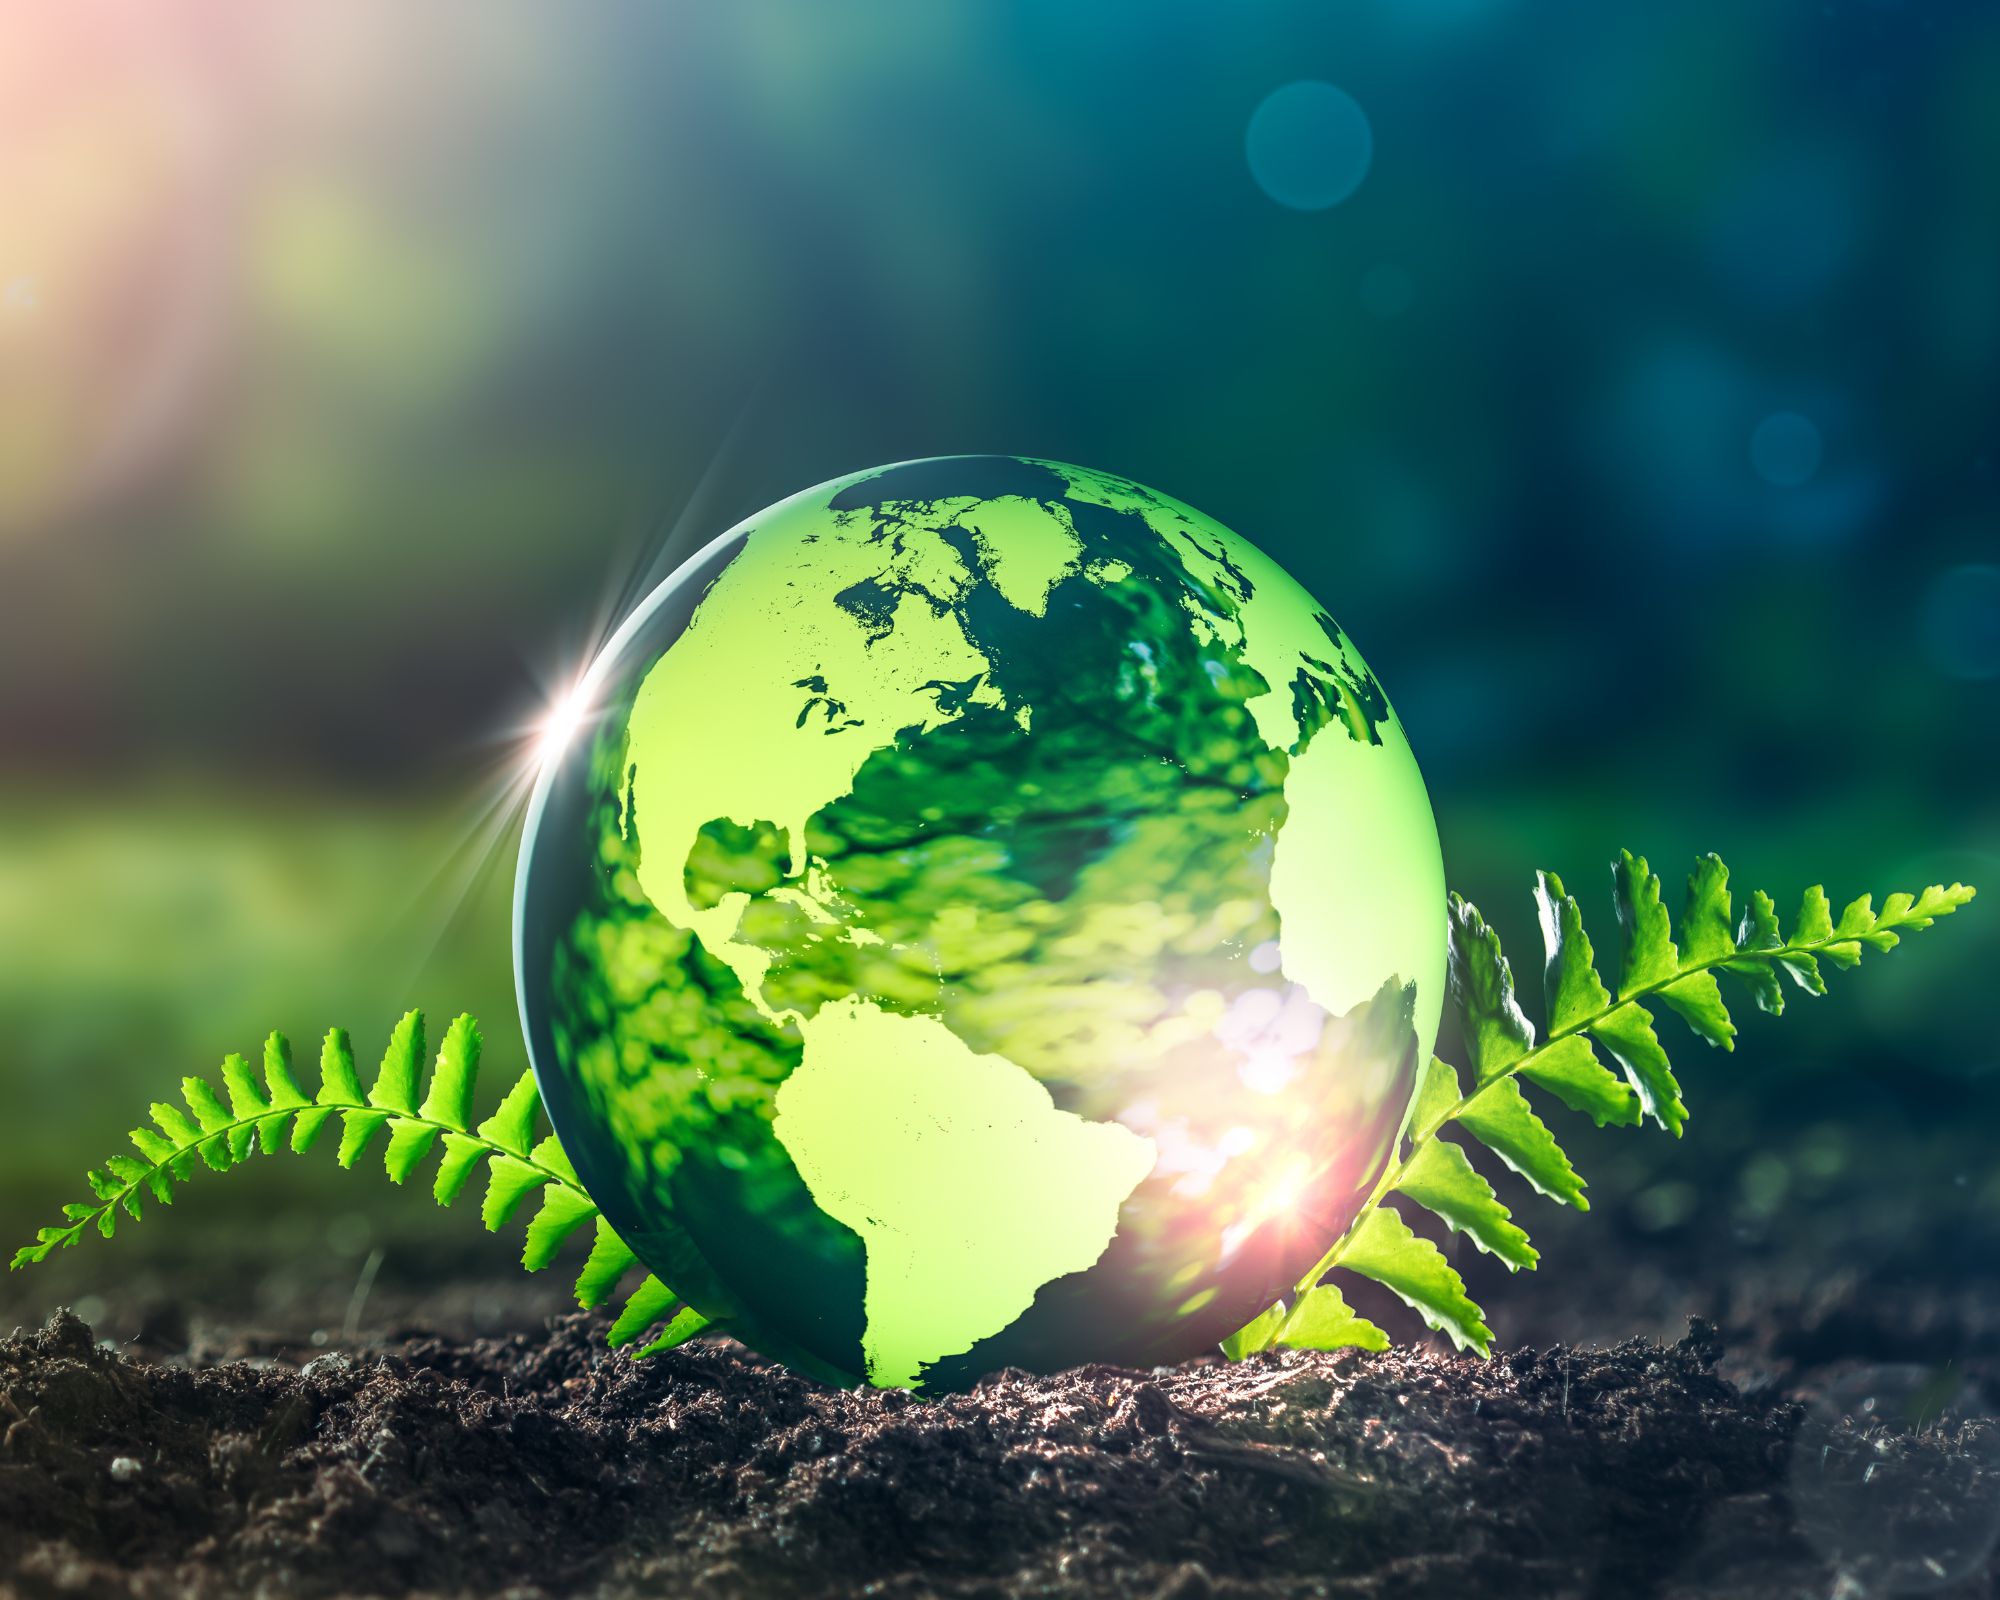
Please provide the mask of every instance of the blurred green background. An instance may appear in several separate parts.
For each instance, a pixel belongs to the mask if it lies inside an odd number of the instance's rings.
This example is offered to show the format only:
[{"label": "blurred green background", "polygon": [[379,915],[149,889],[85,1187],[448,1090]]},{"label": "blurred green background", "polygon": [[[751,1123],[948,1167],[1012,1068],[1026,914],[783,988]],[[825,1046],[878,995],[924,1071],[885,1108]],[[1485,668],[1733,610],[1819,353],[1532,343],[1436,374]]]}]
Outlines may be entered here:
[{"label": "blurred green background", "polygon": [[[533,720],[628,604],[708,536],[792,490],[871,463],[961,450],[1036,453],[1122,472],[1193,502],[1266,547],[1328,603],[1393,695],[1432,786],[1452,882],[1483,905],[1532,969],[1531,869],[1602,895],[1610,853],[1628,843],[1677,876],[1702,848],[1789,903],[1810,880],[1841,896],[1960,876],[2000,894],[2000,11],[1924,0],[1593,5],[1577,0],[1348,0],[1342,4],[425,4],[74,3],[11,17],[0,66],[0,1224],[25,1237],[164,1085],[279,1026],[303,1040],[344,1021],[369,1049],[404,1005],[481,1014],[497,1067],[518,1068],[505,926],[514,810]],[[2000,1059],[1989,995],[2000,923],[1988,903],[1778,1025],[1751,1017],[1737,1058],[1684,1045],[1690,1138],[1578,1138],[1600,1212],[1556,1257],[1621,1248],[1661,1317],[1707,1254],[1785,1250],[1789,1220],[1845,1217],[1842,1251],[1937,1281],[1991,1268]],[[467,1234],[376,1179],[334,1181],[327,1156],[242,1177],[283,1251],[347,1284],[380,1247],[387,1276],[445,1271]],[[181,1218],[5,1287],[33,1315],[188,1244]]]}]

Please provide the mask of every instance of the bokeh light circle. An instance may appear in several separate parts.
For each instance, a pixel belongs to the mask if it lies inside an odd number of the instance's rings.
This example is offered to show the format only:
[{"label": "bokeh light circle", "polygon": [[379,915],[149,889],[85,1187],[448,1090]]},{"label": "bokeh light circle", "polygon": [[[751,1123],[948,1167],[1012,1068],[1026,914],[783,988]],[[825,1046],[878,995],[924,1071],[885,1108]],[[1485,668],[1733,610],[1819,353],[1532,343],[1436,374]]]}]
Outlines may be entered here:
[{"label": "bokeh light circle", "polygon": [[1922,648],[1937,670],[1956,679],[1979,681],[2000,677],[2000,566],[1978,563],[1951,567],[1934,578],[1921,607]]},{"label": "bokeh light circle", "polygon": [[1301,79],[1270,92],[1251,115],[1246,136],[1246,156],[1254,179],[1269,197],[1290,208],[1309,211],[1325,209],[1348,199],[1363,182],[1373,158],[1373,134],[1367,115],[1349,94],[1326,82]]},{"label": "bokeh light circle", "polygon": [[1763,418],[1751,435],[1750,451],[1753,467],[1766,482],[1779,487],[1797,487],[1809,481],[1818,470],[1823,454],[1823,443],[1819,429],[1811,420],[1795,412],[1780,411]]}]

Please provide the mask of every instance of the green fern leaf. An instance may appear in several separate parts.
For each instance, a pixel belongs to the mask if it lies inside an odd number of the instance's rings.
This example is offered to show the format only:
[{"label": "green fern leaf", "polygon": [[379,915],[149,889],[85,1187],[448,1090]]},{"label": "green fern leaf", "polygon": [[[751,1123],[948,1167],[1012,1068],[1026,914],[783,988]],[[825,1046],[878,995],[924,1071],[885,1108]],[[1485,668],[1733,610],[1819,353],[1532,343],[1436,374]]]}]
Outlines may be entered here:
[{"label": "green fern leaf", "polygon": [[267,1036],[262,1053],[262,1060],[266,1100],[273,1110],[292,1110],[306,1105],[310,1102],[292,1073],[290,1043],[283,1034],[275,1031]]},{"label": "green fern leaf", "polygon": [[390,1115],[388,1111],[356,1108],[343,1111],[343,1128],[337,1156],[338,1164],[344,1168],[352,1168],[374,1137],[389,1121]]},{"label": "green fern leaf", "polygon": [[587,1310],[596,1308],[608,1298],[624,1274],[637,1263],[637,1258],[600,1214],[597,1219],[592,1248],[575,1284],[575,1296],[580,1307]]},{"label": "green fern leaf", "polygon": [[1863,893],[1850,902],[1844,910],[1835,933],[1842,938],[1865,939],[1876,932],[1878,919],[1873,909],[1873,893]]},{"label": "green fern leaf", "polygon": [[1859,964],[1862,945],[1882,952],[1893,948],[1901,941],[1894,931],[1880,927],[1872,902],[1872,894],[1863,893],[1846,907],[1836,928],[1837,941],[1827,947],[1825,954],[1844,968]]},{"label": "green fern leaf", "polygon": [[1650,1014],[1638,1003],[1624,1002],[1591,1026],[1590,1033],[1619,1062],[1638,1097],[1643,1112],[1676,1137],[1682,1135],[1687,1113],[1668,1058],[1654,1031]]},{"label": "green fern leaf", "polygon": [[1456,1069],[1434,1055],[1425,1067],[1413,1099],[1407,1126],[1411,1136],[1427,1136],[1445,1121],[1460,1103],[1461,1089]]},{"label": "green fern leaf", "polygon": [[1881,917],[1886,923],[1893,919],[1898,925],[1920,933],[1941,916],[1949,916],[1961,906],[1969,906],[1978,892],[1968,884],[1953,884],[1948,888],[1942,884],[1933,884],[1918,896],[1908,911],[1892,918],[1885,907]]},{"label": "green fern leaf", "polygon": [[421,1012],[412,1009],[404,1015],[393,1030],[374,1083],[367,1096],[368,1104],[394,1114],[413,1116],[418,1110],[416,1094],[424,1050],[424,1024]]},{"label": "green fern leaf", "polygon": [[269,1110],[270,1106],[247,1060],[240,1054],[232,1054],[223,1059],[222,1070],[230,1117],[237,1120],[249,1120]]},{"label": "green fern leaf", "polygon": [[1380,1351],[1388,1349],[1390,1341],[1384,1330],[1352,1311],[1337,1288],[1322,1283],[1305,1292],[1284,1320],[1273,1342],[1284,1347],[1306,1350],[1329,1351],[1346,1348]]},{"label": "green fern leaf", "polygon": [[482,1222],[489,1231],[497,1231],[511,1216],[528,1194],[551,1181],[550,1174],[515,1156],[499,1153],[491,1156],[487,1164],[488,1183],[481,1211]]},{"label": "green fern leaf", "polygon": [[1803,945],[1820,945],[1831,941],[1834,932],[1830,903],[1822,886],[1814,885],[1804,891],[1793,934],[1793,943]]},{"label": "green fern leaf", "polygon": [[1431,1327],[1447,1334],[1460,1349],[1473,1349],[1485,1355],[1493,1338],[1479,1307],[1468,1297],[1463,1281],[1433,1242],[1416,1234],[1393,1209],[1378,1205],[1368,1211],[1338,1264],[1384,1285],[1414,1309]]},{"label": "green fern leaf", "polygon": [[16,1270],[45,1260],[54,1250],[63,1246],[74,1233],[75,1229],[61,1229],[50,1226],[44,1226],[38,1229],[35,1241],[18,1249],[10,1262],[10,1270]]},{"label": "green fern leaf", "polygon": [[1749,991],[1753,1001],[1761,1011],[1774,1016],[1782,1014],[1784,1003],[1783,987],[1774,964],[1758,961],[1728,962],[1723,969],[1742,982]]},{"label": "green fern leaf", "polygon": [[1551,1042],[1535,1055],[1521,1062],[1518,1074],[1539,1087],[1545,1088],[1572,1110],[1592,1117],[1598,1126],[1636,1126],[1643,1118],[1640,1099],[1629,1084],[1602,1064],[1586,1035],[1574,1034]]},{"label": "green fern leaf", "polygon": [[[1833,960],[1836,965],[1852,965],[1851,961],[1834,955],[1835,942],[1840,932],[1833,922],[1830,903],[1821,887],[1815,886],[1804,895],[1794,939],[1795,944],[1810,944],[1816,947],[1816,956]],[[1814,981],[1818,979],[1818,964],[1812,955],[1801,958],[1811,969]],[[1814,992],[1824,993],[1823,986]]]},{"label": "green fern leaf", "polygon": [[1397,1183],[1395,1190],[1439,1217],[1454,1230],[1467,1234],[1479,1247],[1502,1260],[1512,1270],[1534,1267],[1538,1257],[1525,1232],[1511,1221],[1511,1212],[1501,1204],[1487,1180],[1474,1168],[1461,1146],[1452,1141],[1435,1137],[1420,1145]]},{"label": "green fern leaf", "polygon": [[393,1183],[401,1184],[432,1149],[442,1130],[435,1124],[411,1118],[394,1117],[388,1121],[389,1139],[384,1152],[385,1171]]},{"label": "green fern leaf", "polygon": [[1756,958],[1753,953],[1779,950],[1785,942],[1772,898],[1763,890],[1753,892],[1736,932],[1738,950],[1753,958],[1728,961],[1722,967],[1748,988],[1756,1005],[1769,1015],[1781,1015],[1784,1008],[1784,993],[1778,970],[1769,959]]},{"label": "green fern leaf", "polygon": [[1595,969],[1593,948],[1583,927],[1580,908],[1554,873],[1539,872],[1535,894],[1545,951],[1545,995],[1550,1032],[1567,1032],[1582,1019],[1608,1008],[1612,1001]]},{"label": "green fern leaf", "polygon": [[444,1152],[434,1180],[433,1194],[439,1206],[449,1206],[457,1199],[479,1162],[491,1152],[491,1147],[477,1137],[449,1130],[444,1135]]},{"label": "green fern leaf", "polygon": [[1785,941],[1772,897],[1763,890],[1755,890],[1745,909],[1736,934],[1736,945],[1741,952],[1766,951],[1781,948]]},{"label": "green fern leaf", "polygon": [[1653,989],[1671,980],[1681,969],[1680,956],[1671,936],[1669,917],[1661,898],[1661,883],[1643,858],[1623,850],[1613,868],[1614,896],[1624,943],[1618,998],[1629,999],[1638,992]]},{"label": "green fern leaf", "polygon": [[1699,858],[1694,872],[1689,877],[1680,943],[1683,969],[1707,968],[1736,954],[1727,868],[1718,855],[1710,853]]},{"label": "green fern leaf", "polygon": [[1713,972],[1708,970],[1693,971],[1657,992],[1660,1001],[1677,1014],[1699,1036],[1711,1045],[1733,1051],[1736,1030],[1724,1003]]},{"label": "green fern leaf", "polygon": [[636,1360],[679,1346],[712,1324],[709,1320],[691,1307],[680,1305],[677,1296],[654,1276],[648,1275],[637,1287],[615,1320],[607,1340],[612,1348],[623,1348],[638,1341],[663,1318],[667,1318],[666,1325],[658,1335],[633,1353]]},{"label": "green fern leaf", "polygon": [[[1581,1210],[1589,1209],[1583,1181],[1547,1127],[1533,1111],[1513,1076],[1496,1081],[1468,1102],[1456,1121],[1543,1195]],[[1632,1100],[1628,1086],[1617,1084]]]},{"label": "green fern leaf", "polygon": [[523,1074],[511,1088],[494,1114],[478,1127],[478,1135],[512,1155],[525,1158],[531,1154],[539,1100],[532,1074]]},{"label": "green fern leaf", "polygon": [[560,1183],[550,1183],[543,1188],[539,1207],[528,1226],[522,1261],[523,1267],[530,1272],[542,1270],[554,1257],[561,1245],[571,1234],[598,1215],[597,1208],[582,1191]]},{"label": "green fern leaf", "polygon": [[482,1036],[474,1017],[463,1013],[454,1019],[443,1039],[421,1111],[423,1118],[460,1133],[467,1130],[475,1081],[483,1043]]},{"label": "green fern leaf", "polygon": [[1828,992],[1816,957],[1810,953],[1793,951],[1777,957],[1778,965],[1800,989],[1811,995],[1823,996]]},{"label": "green fern leaf", "polygon": [[321,1083],[315,1102],[323,1106],[358,1106],[364,1103],[362,1088],[355,1069],[351,1040],[345,1029],[333,1028],[327,1034],[323,1042],[320,1059]]},{"label": "green fern leaf", "polygon": [[208,1081],[197,1076],[189,1076],[182,1079],[183,1098],[204,1132],[212,1133],[228,1128],[233,1120],[230,1108],[218,1097]]},{"label": "green fern leaf", "polygon": [[1287,1307],[1282,1300],[1269,1307],[1255,1319],[1222,1341],[1220,1350],[1228,1360],[1240,1360],[1250,1355],[1269,1348],[1286,1317]]},{"label": "green fern leaf", "polygon": [[340,1108],[331,1104],[304,1108],[294,1118],[289,1148],[296,1154],[305,1154],[314,1146],[326,1123],[339,1113]]},{"label": "green fern leaf", "polygon": [[190,1149],[200,1141],[201,1131],[179,1108],[168,1102],[154,1102],[150,1108],[150,1114],[171,1147],[180,1150]]},{"label": "green fern leaf", "polygon": [[669,1322],[659,1335],[633,1353],[635,1359],[641,1359],[670,1350],[684,1344],[711,1325],[710,1319],[690,1307],[683,1307]]},{"label": "green fern leaf", "polygon": [[248,1061],[241,1054],[231,1054],[221,1065],[231,1118],[241,1124],[230,1131],[229,1140],[232,1159],[237,1162],[245,1159],[257,1134],[255,1119],[270,1109]]},{"label": "green fern leaf", "polygon": [[1497,936],[1472,904],[1453,894],[1449,903],[1448,994],[1461,1022],[1476,1082],[1484,1083],[1519,1059],[1534,1045],[1534,1030],[1516,1000],[1511,971]]},{"label": "green fern leaf", "polygon": [[259,1144],[264,1154],[275,1154],[283,1145],[295,1122],[291,1114],[310,1103],[292,1074],[289,1043],[282,1033],[273,1032],[267,1036],[262,1053],[263,1099],[272,1114],[262,1117],[256,1124]]},{"label": "green fern leaf", "polygon": [[670,1313],[679,1302],[678,1296],[655,1276],[648,1274],[626,1300],[608,1335],[608,1344],[615,1349],[631,1344]]},{"label": "green fern leaf", "polygon": [[528,1158],[536,1164],[549,1170],[570,1184],[580,1186],[580,1182],[571,1163],[555,1135],[552,1133],[543,1137],[532,1149]]}]

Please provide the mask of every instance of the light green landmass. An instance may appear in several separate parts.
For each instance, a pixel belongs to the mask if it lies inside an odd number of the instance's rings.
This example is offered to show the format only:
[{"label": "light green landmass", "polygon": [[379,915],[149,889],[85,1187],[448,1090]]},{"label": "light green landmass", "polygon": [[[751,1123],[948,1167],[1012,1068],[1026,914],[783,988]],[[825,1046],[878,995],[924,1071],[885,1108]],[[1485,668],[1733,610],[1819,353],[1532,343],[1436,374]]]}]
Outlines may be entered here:
[{"label": "light green landmass", "polygon": [[[1436,1035],[1443,1006],[1446,887],[1428,795],[1400,722],[1387,713],[1373,720],[1370,739],[1313,736],[1294,709],[1292,687],[1301,672],[1356,716],[1353,646],[1306,591],[1260,549],[1188,506],[1107,474],[1045,462],[1068,479],[1073,497],[1137,515],[1235,599],[1234,622],[1242,657],[1271,687],[1246,703],[1267,743],[1294,751],[1284,793],[1294,823],[1279,831],[1271,869],[1270,896],[1281,922],[1282,970],[1334,1016],[1366,1002],[1389,972],[1417,983],[1416,1022],[1424,1053]],[[1210,616],[1208,625],[1228,627],[1228,619]]]},{"label": "light green landmass", "polygon": [[933,1018],[902,1016],[852,998],[824,1006],[803,1023],[804,1059],[778,1090],[773,1128],[820,1208],[861,1235],[867,1251],[865,1358],[870,1381],[880,1386],[912,1386],[927,1365],[1007,1328],[1053,1278],[1087,1268],[1099,1259],[1117,1228],[1119,1208],[1155,1164],[1154,1143],[1114,1123],[1096,1122],[1056,1109],[1048,1091],[1011,1061],[974,1052]]},{"label": "light green landmass", "polygon": [[1066,514],[1059,508],[1020,496],[1001,496],[980,503],[962,519],[975,539],[994,587],[1013,607],[1037,618],[1046,614],[1048,595],[1055,584],[1074,569],[1082,546]]},{"label": "light green landmass", "polygon": [[[684,886],[684,866],[704,824],[722,817],[744,827],[773,822],[789,843],[792,875],[805,878],[805,826],[811,815],[846,792],[871,753],[958,715],[941,704],[939,685],[982,679],[989,667],[954,615],[925,597],[957,598],[974,578],[956,551],[937,538],[905,540],[900,553],[873,544],[866,519],[829,517],[816,543],[752,536],[703,601],[693,626],[646,676],[630,715],[628,741],[634,764],[633,815],[644,846],[638,879],[667,920],[693,931],[711,953],[734,969],[748,996],[761,1007],[769,952],[734,936],[750,896],[734,891],[706,910],[691,905]],[[903,586],[879,634],[834,599],[862,577]],[[966,697],[970,703],[1002,704],[997,689],[978,683]]]}]

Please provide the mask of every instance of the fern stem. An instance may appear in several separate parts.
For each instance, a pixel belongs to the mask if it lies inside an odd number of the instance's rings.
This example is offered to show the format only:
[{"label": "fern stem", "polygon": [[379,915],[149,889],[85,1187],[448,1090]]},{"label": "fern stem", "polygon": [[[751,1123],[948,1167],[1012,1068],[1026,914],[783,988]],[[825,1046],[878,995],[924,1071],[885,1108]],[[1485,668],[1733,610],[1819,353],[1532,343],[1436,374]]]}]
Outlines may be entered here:
[{"label": "fern stem", "polygon": [[[1407,1153],[1387,1166],[1347,1227],[1310,1270],[1294,1285],[1294,1303],[1283,1322],[1271,1331],[1270,1339],[1275,1342],[1296,1310],[1298,1301],[1341,1261],[1369,1216],[1402,1182],[1421,1153],[1444,1127],[1460,1118],[1472,1103],[1503,1079],[1518,1074],[1561,1041],[1590,1030],[1623,1006],[1650,997],[1691,975],[1747,960],[1773,962],[1800,955],[1817,955],[1832,945],[1854,943],[1856,936],[1836,931],[1827,937],[1754,950],[1735,948],[1709,959],[1693,961],[1667,975],[1613,998],[1611,1002],[1553,1031],[1499,1071],[1485,1079],[1443,1111],[1427,1128],[1409,1130]],[[1885,930],[1907,925],[1900,921],[1880,924]]]}]

